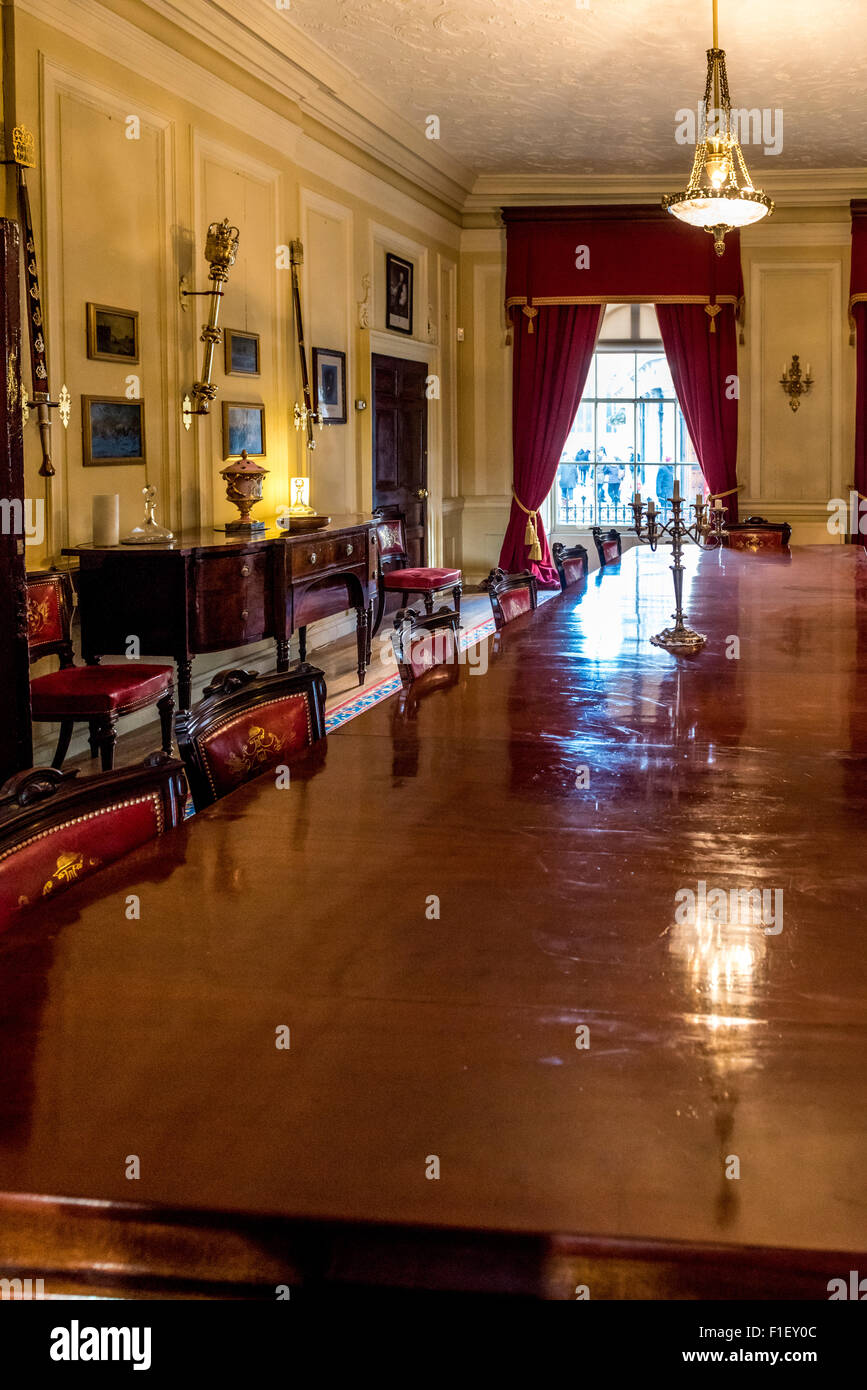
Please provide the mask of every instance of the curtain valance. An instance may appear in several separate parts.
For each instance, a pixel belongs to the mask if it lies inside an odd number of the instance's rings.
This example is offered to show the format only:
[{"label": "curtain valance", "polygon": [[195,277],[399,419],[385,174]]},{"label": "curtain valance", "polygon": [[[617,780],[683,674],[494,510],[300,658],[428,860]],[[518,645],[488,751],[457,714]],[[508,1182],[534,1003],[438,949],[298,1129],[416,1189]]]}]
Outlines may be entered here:
[{"label": "curtain valance", "polygon": [[683,224],[658,207],[642,205],[587,208],[523,208],[502,210],[507,232],[506,309],[521,308],[531,327],[539,309],[549,306],[636,302],[705,305],[711,331],[715,331],[716,310],[727,304],[734,305],[740,322],[744,298],[738,232],[730,233],[724,257],[715,256],[712,237]]}]

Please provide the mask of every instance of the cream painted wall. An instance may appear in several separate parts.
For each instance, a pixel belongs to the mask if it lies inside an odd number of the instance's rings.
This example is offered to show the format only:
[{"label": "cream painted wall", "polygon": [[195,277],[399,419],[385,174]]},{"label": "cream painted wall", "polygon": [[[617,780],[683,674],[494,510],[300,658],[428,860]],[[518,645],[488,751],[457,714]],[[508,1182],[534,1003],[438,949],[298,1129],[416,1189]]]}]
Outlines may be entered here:
[{"label": "cream painted wall", "polygon": [[[172,48],[172,30],[145,40],[121,17],[103,9],[81,13],[32,0],[16,16],[17,119],[37,131],[39,167],[30,178],[35,224],[43,252],[42,274],[53,392],[67,382],[73,401],[69,430],[54,424],[56,537],[58,546],[90,539],[92,495],[119,492],[122,532],[141,519],[141,490],[147,479],[159,488],[158,516],[176,529],[219,524],[235,513],[224,497],[221,402],[262,401],[266,408],[268,478],[259,514],[266,518],[288,499],[288,478],[305,465],[305,450],[292,424],[292,406],[300,396],[289,270],[281,267],[279,248],[300,236],[304,244],[303,294],[307,344],[347,353],[348,424],[318,431],[312,466],[312,501],[335,516],[372,506],[370,412],[354,410],[356,396],[369,401],[371,351],[429,358],[440,379],[440,397],[430,403],[431,556],[442,554],[444,488],[457,490],[457,359],[451,343],[441,351],[445,321],[455,321],[459,249],[458,219],[406,195],[404,179],[377,175],[345,140],[320,144],[300,108],[263,90],[261,103],[250,91],[250,77],[233,89],[208,71],[209,53],[202,48],[199,62]],[[221,323],[260,334],[261,376],[226,376],[222,348],[216,354],[214,379],[220,390],[209,415],[182,427],[181,398],[199,375],[206,300],[179,301],[178,280],[183,273],[197,291],[207,287],[204,241],[208,223],[226,217],[240,229],[239,253],[223,300]],[[139,377],[146,419],[147,466],[82,467],[82,395],[124,395],[132,371]],[[139,310],[142,359],[135,369],[87,359],[84,308],[88,301]],[[385,251],[406,255],[415,265],[415,325],[412,339],[385,328]],[[37,429],[32,422],[26,432],[27,495],[39,496]],[[365,276],[370,276],[369,326],[364,326]],[[31,546],[27,562],[34,569],[45,557]],[[139,119],[139,138],[130,140],[131,117]]]}]

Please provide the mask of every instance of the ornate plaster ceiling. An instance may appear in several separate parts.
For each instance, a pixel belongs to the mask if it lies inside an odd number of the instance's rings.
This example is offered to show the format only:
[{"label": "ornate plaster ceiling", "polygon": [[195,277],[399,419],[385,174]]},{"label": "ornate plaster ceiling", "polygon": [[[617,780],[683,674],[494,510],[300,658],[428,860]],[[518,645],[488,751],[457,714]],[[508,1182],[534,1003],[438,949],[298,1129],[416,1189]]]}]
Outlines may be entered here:
[{"label": "ornate plaster ceiling", "polygon": [[[441,151],[477,174],[650,174],[686,170],[690,155],[675,139],[676,110],[696,105],[703,93],[706,49],[711,45],[711,0],[589,0],[589,8],[574,0],[290,0],[280,17],[329,60],[332,86],[335,62],[350,78],[338,95],[348,103],[370,93],[423,133],[428,115],[440,117]],[[733,105],[783,110],[782,151],[768,156],[757,146],[744,146],[757,185],[773,179],[774,170],[854,168],[867,163],[867,102],[862,94],[867,57],[867,3],[863,0],[826,0],[820,4],[792,4],[790,0],[720,0],[720,45],[726,50]],[[274,15],[275,0],[256,0],[260,13]]]}]

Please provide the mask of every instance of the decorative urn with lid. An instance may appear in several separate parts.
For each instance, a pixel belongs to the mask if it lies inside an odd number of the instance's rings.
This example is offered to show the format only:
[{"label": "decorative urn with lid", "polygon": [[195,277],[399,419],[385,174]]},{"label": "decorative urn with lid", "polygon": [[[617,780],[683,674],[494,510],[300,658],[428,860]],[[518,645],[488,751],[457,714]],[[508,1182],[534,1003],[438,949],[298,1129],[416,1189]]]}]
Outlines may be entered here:
[{"label": "decorative urn with lid", "polygon": [[253,534],[266,531],[266,523],[250,518],[251,509],[262,499],[264,478],[270,471],[248,457],[245,449],[238,458],[221,470],[221,475],[226,481],[226,498],[237,507],[240,513],[240,519],[226,523],[226,532]]}]

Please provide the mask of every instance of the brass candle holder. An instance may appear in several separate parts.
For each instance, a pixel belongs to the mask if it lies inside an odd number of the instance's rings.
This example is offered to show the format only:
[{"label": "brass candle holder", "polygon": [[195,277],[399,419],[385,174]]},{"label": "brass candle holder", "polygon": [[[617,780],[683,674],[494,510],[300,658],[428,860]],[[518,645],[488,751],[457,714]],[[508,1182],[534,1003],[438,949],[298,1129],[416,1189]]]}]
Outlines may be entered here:
[{"label": "brass candle holder", "polygon": [[779,383],[789,398],[789,404],[792,411],[797,412],[800,406],[800,398],[810,392],[813,382],[810,372],[810,363],[807,364],[806,373],[802,374],[799,355],[795,354],[788,368],[785,367]]},{"label": "brass candle holder", "polygon": [[695,504],[687,506],[686,511],[695,513],[695,521],[690,525],[683,512],[684,504],[679,492],[679,483],[675,479],[675,489],[671,500],[672,518],[667,524],[660,521],[653,497],[648,500],[646,510],[639,493],[635,494],[632,504],[635,532],[641,542],[647,542],[654,553],[660,540],[668,536],[672,545],[672,567],[676,606],[674,627],[667,628],[650,638],[651,643],[675,654],[688,655],[700,651],[707,641],[706,635],[697,632],[685,625],[682,601],[684,567],[682,561],[684,540],[688,540],[707,551],[719,548],[726,534],[724,527],[725,509],[712,498],[705,503],[700,493]]}]

